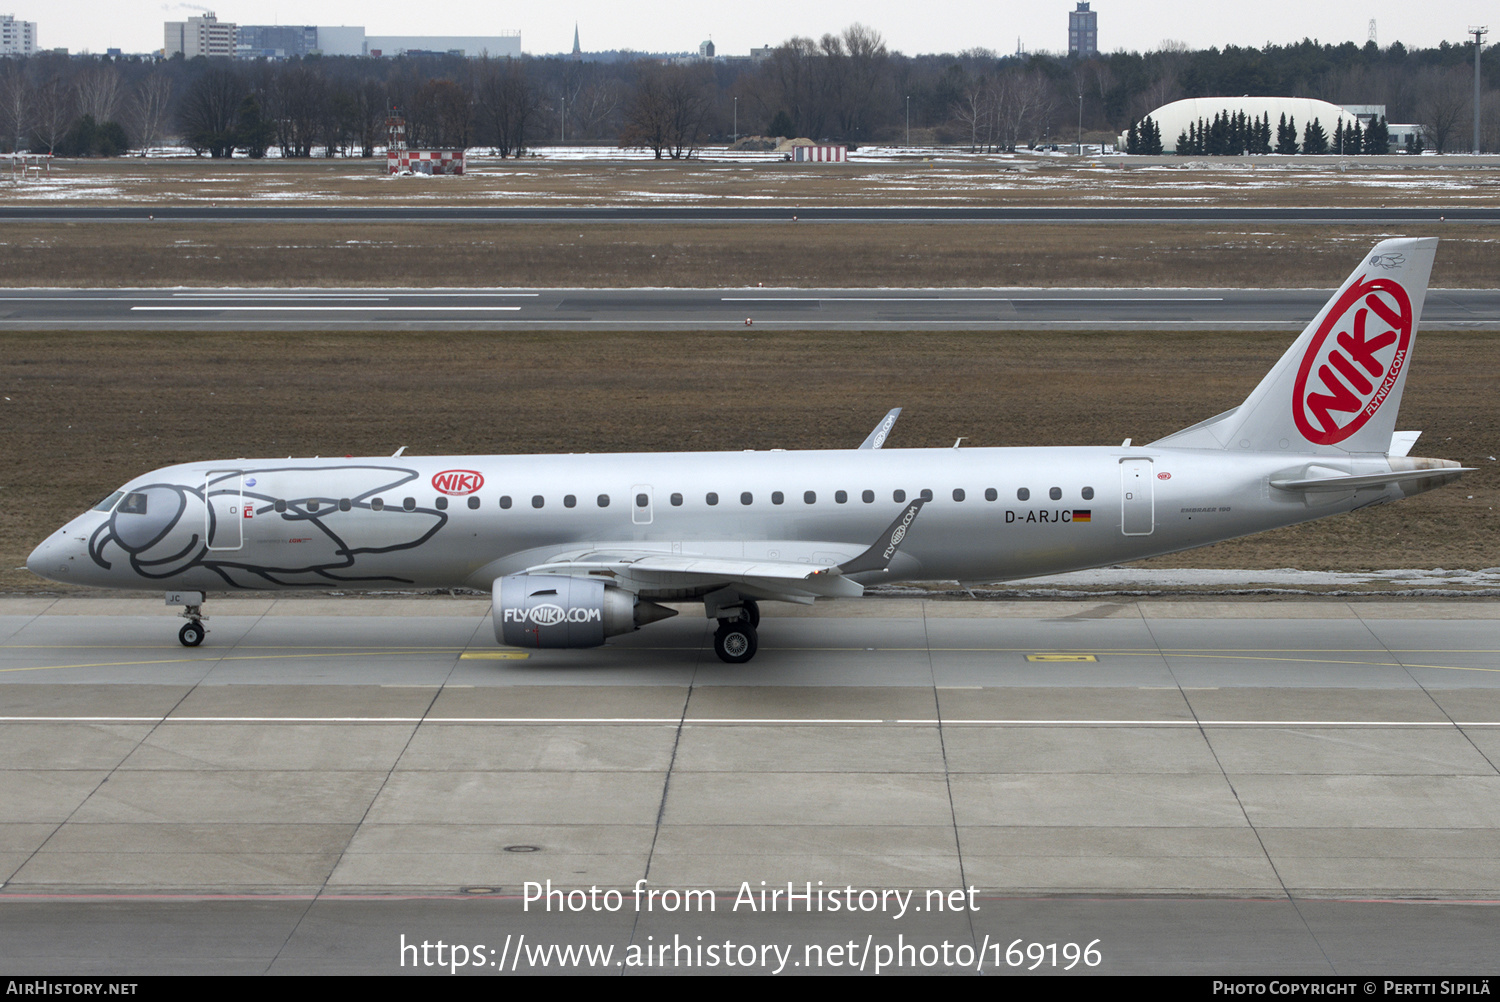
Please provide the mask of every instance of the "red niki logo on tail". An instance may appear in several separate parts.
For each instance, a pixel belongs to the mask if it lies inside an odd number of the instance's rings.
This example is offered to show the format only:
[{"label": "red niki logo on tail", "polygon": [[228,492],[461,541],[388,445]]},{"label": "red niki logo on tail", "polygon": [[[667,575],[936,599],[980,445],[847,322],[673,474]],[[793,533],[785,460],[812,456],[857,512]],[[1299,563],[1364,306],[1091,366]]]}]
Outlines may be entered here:
[{"label": "red niki logo on tail", "polygon": [[479,472],[464,470],[450,470],[435,474],[432,478],[433,487],[441,493],[453,496],[460,496],[474,493],[483,486],[484,478]]},{"label": "red niki logo on tail", "polygon": [[1292,408],[1296,427],[1310,443],[1332,445],[1351,437],[1376,413],[1399,379],[1408,358],[1413,326],[1413,312],[1405,288],[1392,279],[1376,278],[1367,281],[1361,276],[1339,297],[1314,336],[1302,360],[1294,386]]}]

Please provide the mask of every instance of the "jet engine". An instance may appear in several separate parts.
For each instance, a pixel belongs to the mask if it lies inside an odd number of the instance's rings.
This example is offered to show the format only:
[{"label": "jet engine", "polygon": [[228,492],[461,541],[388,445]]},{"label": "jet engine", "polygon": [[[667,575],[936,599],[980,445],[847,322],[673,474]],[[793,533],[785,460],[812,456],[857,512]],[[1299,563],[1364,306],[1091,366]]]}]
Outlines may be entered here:
[{"label": "jet engine", "polygon": [[639,598],[634,594],[596,579],[556,575],[534,575],[522,573],[495,580],[492,591],[493,622],[497,641],[508,646],[540,648],[584,648],[602,645],[607,637],[634,631],[645,624],[676,615],[676,611]]}]

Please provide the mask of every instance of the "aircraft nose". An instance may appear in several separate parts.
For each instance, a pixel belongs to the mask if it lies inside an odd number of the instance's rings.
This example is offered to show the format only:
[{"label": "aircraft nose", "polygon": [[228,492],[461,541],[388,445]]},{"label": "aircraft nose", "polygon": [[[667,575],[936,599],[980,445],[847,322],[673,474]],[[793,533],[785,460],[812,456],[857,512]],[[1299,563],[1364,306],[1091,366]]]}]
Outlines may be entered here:
[{"label": "aircraft nose", "polygon": [[25,561],[27,569],[41,577],[54,581],[67,582],[70,576],[70,560],[73,555],[66,536],[66,530],[60,530],[45,540],[34,549]]},{"label": "aircraft nose", "polygon": [[44,570],[48,565],[50,554],[56,549],[53,541],[50,537],[37,546],[26,559],[26,567],[33,573],[43,577],[49,577]]}]

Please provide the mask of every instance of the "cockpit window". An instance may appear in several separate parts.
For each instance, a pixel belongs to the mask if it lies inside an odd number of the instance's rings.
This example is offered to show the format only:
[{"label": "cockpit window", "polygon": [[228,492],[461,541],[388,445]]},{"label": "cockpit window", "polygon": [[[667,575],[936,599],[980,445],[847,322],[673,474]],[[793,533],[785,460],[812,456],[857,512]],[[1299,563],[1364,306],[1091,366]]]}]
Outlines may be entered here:
[{"label": "cockpit window", "polygon": [[122,514],[143,515],[147,514],[147,495],[142,492],[133,492],[126,495],[120,505],[118,511]]},{"label": "cockpit window", "polygon": [[93,511],[107,512],[112,510],[115,504],[123,496],[124,492],[120,491],[115,491],[92,507]]}]

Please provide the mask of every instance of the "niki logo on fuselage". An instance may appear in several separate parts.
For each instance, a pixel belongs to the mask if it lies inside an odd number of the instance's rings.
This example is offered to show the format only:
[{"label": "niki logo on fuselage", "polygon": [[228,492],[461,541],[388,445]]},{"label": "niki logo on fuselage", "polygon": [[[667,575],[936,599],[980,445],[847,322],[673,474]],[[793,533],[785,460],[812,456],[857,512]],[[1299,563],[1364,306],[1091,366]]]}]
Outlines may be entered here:
[{"label": "niki logo on fuselage", "polygon": [[1331,446],[1354,435],[1379,408],[1396,384],[1408,358],[1413,326],[1413,310],[1405,288],[1392,279],[1378,278],[1367,280],[1356,279],[1333,305],[1314,336],[1302,360],[1293,389],[1292,411],[1297,428],[1309,442]]},{"label": "niki logo on fuselage", "polygon": [[474,493],[482,488],[485,478],[475,470],[449,470],[435,474],[432,478],[433,488],[443,494],[454,496],[462,496]]}]

